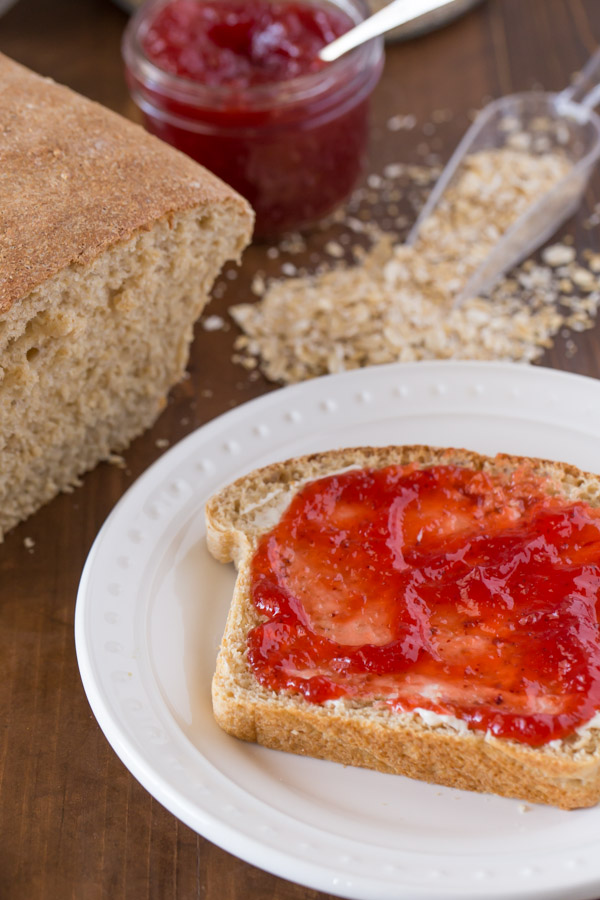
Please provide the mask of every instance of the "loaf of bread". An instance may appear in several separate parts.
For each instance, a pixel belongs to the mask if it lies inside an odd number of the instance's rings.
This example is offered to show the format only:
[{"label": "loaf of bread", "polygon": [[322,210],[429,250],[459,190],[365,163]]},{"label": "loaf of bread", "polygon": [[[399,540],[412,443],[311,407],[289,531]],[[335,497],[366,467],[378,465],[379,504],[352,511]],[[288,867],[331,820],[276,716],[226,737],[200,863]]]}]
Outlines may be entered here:
[{"label": "loaf of bread", "polygon": [[[212,497],[206,505],[207,541],[211,554],[220,562],[234,561],[238,570],[234,594],[216,666],[212,689],[214,714],[219,725],[233,736],[269,747],[464,789],[486,792],[569,808],[594,805],[600,798],[600,716],[592,714],[585,724],[561,739],[548,740],[536,746],[466,726],[467,722],[414,707],[408,712],[395,710],[382,702],[344,697],[328,702],[314,702],[295,690],[267,688],[260,683],[249,662],[248,637],[265,619],[252,601],[251,563],[262,538],[276,526],[291,502],[312,481],[353,469],[377,470],[390,466],[415,464],[419,470],[434,466],[464,467],[494,478],[512,479],[524,472],[542,486],[542,505],[546,492],[565,508],[582,501],[592,507],[600,507],[600,479],[569,465],[507,456],[486,457],[468,451],[407,446],[380,448],[357,448],[326,452],[277,463],[244,476]],[[296,549],[267,551],[283,554],[284,566],[291,565]],[[599,644],[597,620],[593,640]],[[313,582],[306,584],[307,594],[313,589]]]},{"label": "loaf of bread", "polygon": [[164,405],[168,390],[183,376],[195,321],[205,303],[214,278],[226,260],[238,259],[252,232],[252,211],[242,198],[187,157],[145,133],[140,127],[0,55],[0,536],[97,463],[123,448],[154,421]]}]

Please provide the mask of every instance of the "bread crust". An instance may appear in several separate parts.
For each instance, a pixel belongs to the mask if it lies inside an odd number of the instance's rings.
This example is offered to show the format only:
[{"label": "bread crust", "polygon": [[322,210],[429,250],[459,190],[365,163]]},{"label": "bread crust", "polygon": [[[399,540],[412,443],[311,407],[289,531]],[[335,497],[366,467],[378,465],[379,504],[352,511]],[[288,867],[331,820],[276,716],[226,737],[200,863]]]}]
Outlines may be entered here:
[{"label": "bread crust", "polygon": [[[72,263],[87,264],[112,245],[178,211],[217,204],[230,206],[232,218],[245,218],[251,231],[252,213],[248,204],[217,178],[177,150],[149,135],[139,126],[60,85],[38,75],[0,53],[0,210],[0,314],[39,285]],[[249,237],[249,233],[239,242],[239,253]]]},{"label": "bread crust", "polygon": [[594,805],[600,800],[600,725],[537,748],[472,730],[458,730],[444,722],[428,724],[416,713],[398,713],[363,701],[341,700],[321,705],[310,703],[300,696],[269,691],[259,684],[246,662],[247,633],[261,621],[250,600],[250,562],[261,535],[272,528],[296,491],[307,481],[350,467],[379,468],[393,464],[457,464],[492,473],[507,472],[522,466],[547,479],[548,493],[558,493],[568,501],[583,500],[593,506],[600,506],[600,478],[568,464],[502,454],[490,458],[467,450],[416,446],[374,448],[361,447],[314,454],[271,465],[240,478],[209,500],[206,507],[207,539],[210,552],[223,563],[234,559],[239,572],[212,684],[213,709],[218,724],[231,735],[272,748],[473,791],[488,792],[569,809]]}]

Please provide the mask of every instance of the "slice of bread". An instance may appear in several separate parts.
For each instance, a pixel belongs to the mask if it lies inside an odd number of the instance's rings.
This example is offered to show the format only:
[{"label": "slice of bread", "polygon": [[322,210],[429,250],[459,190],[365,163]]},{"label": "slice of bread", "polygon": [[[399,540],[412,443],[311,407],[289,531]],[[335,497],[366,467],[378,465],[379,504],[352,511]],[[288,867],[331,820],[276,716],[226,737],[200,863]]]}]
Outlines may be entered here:
[{"label": "slice of bread", "polygon": [[183,376],[195,321],[206,301],[214,279],[226,259],[237,259],[250,238],[253,216],[248,203],[203,168],[125,119],[0,55],[0,446],[0,535],[78,479],[80,474],[127,445],[155,420],[165,403],[168,390]]},{"label": "slice of bread", "polygon": [[600,715],[570,736],[536,747],[466,728],[466,723],[425,712],[398,713],[381,704],[347,699],[321,704],[306,701],[300,694],[271,691],[261,686],[247,662],[247,639],[251,630],[263,620],[250,599],[250,562],[261,537],[275,526],[296,492],[309,481],[352,468],[377,468],[415,463],[422,467],[439,464],[460,465],[495,475],[508,474],[525,465],[534,475],[543,477],[549,494],[558,495],[567,502],[584,501],[591,506],[600,507],[600,478],[565,464],[500,455],[490,458],[469,451],[415,446],[334,450],[277,463],[244,476],[212,497],[206,505],[207,540],[210,553],[221,562],[235,561],[238,571],[234,594],[216,666],[212,690],[214,714],[220,726],[234,736],[269,747],[445,785],[555,805],[566,809],[595,805],[600,798]]}]

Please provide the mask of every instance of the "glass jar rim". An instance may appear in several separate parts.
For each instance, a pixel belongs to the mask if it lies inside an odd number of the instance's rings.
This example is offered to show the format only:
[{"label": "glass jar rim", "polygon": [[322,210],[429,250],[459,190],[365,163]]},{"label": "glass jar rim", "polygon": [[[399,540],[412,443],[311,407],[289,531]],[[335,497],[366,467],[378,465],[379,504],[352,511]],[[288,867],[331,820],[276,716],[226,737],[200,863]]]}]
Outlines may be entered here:
[{"label": "glass jar rim", "polygon": [[[126,65],[133,77],[172,99],[205,108],[227,106],[229,101],[243,94],[244,104],[253,107],[272,106],[274,100],[280,105],[300,102],[328,91],[344,80],[352,73],[369,70],[379,62],[383,54],[383,38],[375,38],[361,45],[318,71],[283,81],[240,88],[227,85],[207,86],[195,80],[171,73],[152,62],[144,52],[142,42],[145,30],[149,26],[156,11],[169,4],[172,0],[147,0],[131,18],[124,32],[122,44],[122,54]],[[369,15],[365,0],[325,0],[351,16],[356,24]],[[320,0],[308,0],[316,4]]]}]

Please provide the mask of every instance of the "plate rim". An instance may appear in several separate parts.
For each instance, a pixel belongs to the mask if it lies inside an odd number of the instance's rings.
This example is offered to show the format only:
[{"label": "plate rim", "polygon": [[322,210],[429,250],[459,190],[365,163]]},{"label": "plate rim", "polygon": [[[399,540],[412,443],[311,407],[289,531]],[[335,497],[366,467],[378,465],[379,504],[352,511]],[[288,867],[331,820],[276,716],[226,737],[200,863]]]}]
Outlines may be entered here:
[{"label": "plate rim", "polygon": [[[196,805],[190,810],[180,797],[175,797],[167,779],[155,771],[122,733],[96,682],[91,658],[87,652],[86,613],[86,594],[96,559],[105,537],[133,497],[143,494],[145,487],[176,466],[199,439],[199,434],[210,436],[224,430],[243,415],[250,416],[259,411],[284,406],[285,400],[315,390],[316,384],[361,382],[365,378],[405,375],[415,368],[435,374],[461,371],[494,373],[499,376],[517,371],[527,378],[541,376],[543,381],[555,379],[568,383],[592,386],[595,391],[600,390],[600,382],[588,376],[540,366],[508,362],[436,361],[397,363],[325,376],[311,381],[276,389],[221,414],[193,431],[171,447],[142,473],[124,493],[107,517],[91,547],[82,572],[75,609],[75,641],[78,666],[88,702],[108,742],[131,774],[168,810],[192,829],[234,855],[279,877],[339,896],[354,898],[388,898],[392,894],[366,891],[360,877],[354,876],[352,891],[339,886],[331,869],[298,857],[293,860],[295,865],[312,870],[310,879],[296,871],[290,875],[290,852],[278,853],[258,839],[252,839]],[[430,886],[396,884],[394,896],[403,896],[397,890],[410,890],[411,895],[432,898],[448,898],[456,896],[478,896],[481,886],[465,885],[459,893]],[[522,891],[491,890],[489,882],[486,886],[486,897],[564,897],[565,886],[559,886],[554,893],[531,884]],[[600,867],[591,883],[589,877],[569,882],[569,898],[589,898],[589,890],[600,891]],[[199,830],[199,819],[204,825],[204,830]]]}]

